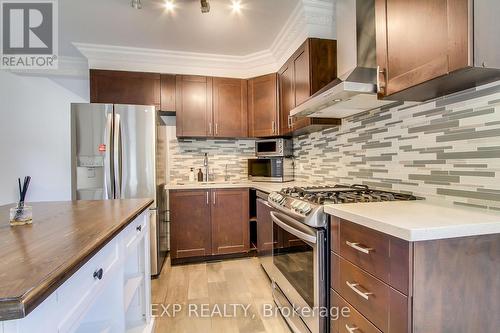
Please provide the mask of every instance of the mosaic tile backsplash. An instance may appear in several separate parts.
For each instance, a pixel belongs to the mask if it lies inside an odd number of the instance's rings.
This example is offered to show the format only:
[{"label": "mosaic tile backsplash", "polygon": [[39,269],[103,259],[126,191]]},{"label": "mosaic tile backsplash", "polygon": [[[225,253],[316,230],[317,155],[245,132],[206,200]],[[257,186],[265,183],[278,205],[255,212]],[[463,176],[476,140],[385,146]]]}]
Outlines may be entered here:
[{"label": "mosaic tile backsplash", "polygon": [[321,184],[343,183],[348,184],[365,184],[375,188],[415,194],[430,199],[442,200],[461,205],[471,205],[500,211],[500,82],[488,85],[415,106],[401,105],[360,114],[344,119],[342,126],[307,135],[294,138],[295,171],[297,180]]},{"label": "mosaic tile backsplash", "polygon": [[[365,184],[375,188],[414,194],[432,200],[445,200],[451,203],[500,210],[500,81],[416,106],[401,105],[360,114],[344,119],[341,126],[295,138],[294,147],[296,180],[320,185],[341,183],[350,184]],[[226,166],[231,180],[247,180],[247,159],[255,156],[254,140],[218,140],[190,139],[178,140],[175,135],[175,123],[167,127],[169,178],[171,182],[188,181],[190,167],[203,168],[203,153],[208,153],[210,167],[218,180],[223,180]]]},{"label": "mosaic tile backsplash", "polygon": [[215,178],[212,180],[223,181],[225,176],[226,166],[230,181],[247,180],[248,169],[247,160],[255,157],[255,140],[228,140],[184,139],[177,139],[175,135],[175,126],[167,126],[168,148],[167,158],[169,169],[167,173],[171,182],[181,182],[188,181],[190,168],[193,167],[197,173],[200,167],[204,173],[203,165],[204,153],[208,153],[209,163],[209,167]]}]

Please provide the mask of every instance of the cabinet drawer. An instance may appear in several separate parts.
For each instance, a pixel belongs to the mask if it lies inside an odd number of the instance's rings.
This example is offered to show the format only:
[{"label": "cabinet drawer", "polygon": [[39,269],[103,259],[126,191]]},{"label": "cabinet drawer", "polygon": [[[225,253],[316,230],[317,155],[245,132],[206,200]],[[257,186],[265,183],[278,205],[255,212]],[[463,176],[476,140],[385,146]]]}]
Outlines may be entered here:
[{"label": "cabinet drawer", "polygon": [[393,333],[408,332],[409,301],[407,297],[371,275],[365,272],[356,266],[333,253],[332,252],[331,265],[331,287],[365,317],[369,319],[377,328],[386,333]]},{"label": "cabinet drawer", "polygon": [[[359,312],[352,306],[348,303],[337,293],[333,290],[330,290],[331,302],[331,306],[337,309],[332,313],[338,313],[338,318],[336,319],[332,317],[330,321],[330,332],[333,333],[353,332],[372,333],[383,333],[378,329]],[[349,316],[342,316],[342,309],[346,308],[350,309],[349,310]]]},{"label": "cabinet drawer", "polygon": [[[106,287],[106,285],[116,279],[115,273],[119,266],[119,237],[114,239],[104,247],[85,264],[57,290],[58,308],[65,310],[60,313],[63,315],[58,326],[58,332],[64,332],[70,331],[73,325],[79,321],[85,314],[92,303]],[[102,275],[99,274],[102,268]]]},{"label": "cabinet drawer", "polygon": [[144,235],[147,231],[147,224],[149,211],[141,215],[128,225],[123,232],[123,241],[126,249],[128,250],[133,248],[137,243]]},{"label": "cabinet drawer", "polygon": [[387,321],[389,309],[389,287],[381,281],[375,278],[352,264],[341,258],[339,258],[337,270],[339,275],[338,281],[334,281],[333,289],[337,292],[380,329],[386,333],[388,324]]},{"label": "cabinet drawer", "polygon": [[351,222],[340,219],[339,228],[338,244],[335,246],[335,240],[332,240],[332,250],[344,258],[380,279],[408,296],[410,251],[409,252],[410,243]]}]

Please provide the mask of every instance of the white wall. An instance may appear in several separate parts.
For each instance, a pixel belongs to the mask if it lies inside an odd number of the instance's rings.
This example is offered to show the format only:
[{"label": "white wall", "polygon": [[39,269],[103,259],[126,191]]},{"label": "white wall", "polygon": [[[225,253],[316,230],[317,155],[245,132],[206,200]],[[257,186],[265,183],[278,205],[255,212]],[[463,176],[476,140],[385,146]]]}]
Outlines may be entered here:
[{"label": "white wall", "polygon": [[14,74],[0,70],[0,205],[11,203],[18,200],[17,177],[32,176],[31,186],[27,197],[27,201],[40,201],[69,200],[71,195],[70,144],[70,102],[88,102],[89,78],[53,77],[30,76]]}]

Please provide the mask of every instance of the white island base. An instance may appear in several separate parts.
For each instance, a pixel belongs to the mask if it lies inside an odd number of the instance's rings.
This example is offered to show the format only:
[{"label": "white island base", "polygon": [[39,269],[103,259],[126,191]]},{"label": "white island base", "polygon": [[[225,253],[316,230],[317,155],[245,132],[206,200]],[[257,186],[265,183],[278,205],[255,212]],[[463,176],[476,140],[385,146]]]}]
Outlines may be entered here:
[{"label": "white island base", "polygon": [[21,319],[0,322],[0,333],[26,333],[41,332],[48,333],[52,332],[63,333],[69,332],[90,333],[152,332],[153,322],[151,315],[150,247],[149,242],[150,211],[146,210],[129,224],[87,262],[81,267],[28,315]]}]

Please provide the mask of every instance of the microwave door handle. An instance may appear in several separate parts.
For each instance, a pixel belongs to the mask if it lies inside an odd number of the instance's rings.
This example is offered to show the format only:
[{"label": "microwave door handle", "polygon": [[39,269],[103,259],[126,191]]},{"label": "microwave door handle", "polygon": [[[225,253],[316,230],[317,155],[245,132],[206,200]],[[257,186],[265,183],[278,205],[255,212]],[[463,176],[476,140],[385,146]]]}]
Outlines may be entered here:
[{"label": "microwave door handle", "polygon": [[283,221],[279,218],[275,212],[271,212],[271,217],[274,223],[275,223],[280,227],[291,234],[313,245],[317,243],[317,237],[306,233],[295,228],[291,225],[293,223],[288,223]]}]

